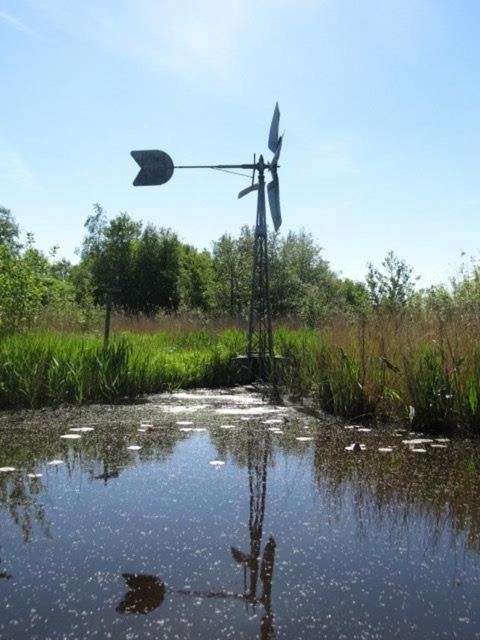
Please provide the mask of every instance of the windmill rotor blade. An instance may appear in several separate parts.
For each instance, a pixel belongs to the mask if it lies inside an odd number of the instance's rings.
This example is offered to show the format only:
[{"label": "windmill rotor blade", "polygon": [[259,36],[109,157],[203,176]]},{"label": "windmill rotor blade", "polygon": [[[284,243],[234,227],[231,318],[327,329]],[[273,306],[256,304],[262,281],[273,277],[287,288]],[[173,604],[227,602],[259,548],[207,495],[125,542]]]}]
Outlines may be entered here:
[{"label": "windmill rotor blade", "polygon": [[278,231],[282,223],[280,204],[279,186],[279,182],[278,177],[275,172],[273,179],[267,186],[268,198],[271,215],[275,231]]},{"label": "windmill rotor blade", "polygon": [[279,159],[283,141],[283,136],[280,136],[279,140],[278,138],[278,143],[274,153],[274,155],[272,159],[272,164],[276,165],[278,163],[278,159]]},{"label": "windmill rotor blade", "polygon": [[278,137],[280,113],[278,103],[277,101],[271,123],[268,142],[268,146],[271,151],[275,154],[278,144]]},{"label": "windmill rotor blade", "polygon": [[165,152],[158,150],[138,150],[131,152],[131,155],[140,167],[140,170],[133,183],[134,186],[143,186],[160,185],[165,183],[172,177],[174,170],[174,165],[170,156]]},{"label": "windmill rotor blade", "polygon": [[248,187],[239,192],[238,196],[238,200],[239,199],[252,192],[258,190],[258,184],[256,184]]}]

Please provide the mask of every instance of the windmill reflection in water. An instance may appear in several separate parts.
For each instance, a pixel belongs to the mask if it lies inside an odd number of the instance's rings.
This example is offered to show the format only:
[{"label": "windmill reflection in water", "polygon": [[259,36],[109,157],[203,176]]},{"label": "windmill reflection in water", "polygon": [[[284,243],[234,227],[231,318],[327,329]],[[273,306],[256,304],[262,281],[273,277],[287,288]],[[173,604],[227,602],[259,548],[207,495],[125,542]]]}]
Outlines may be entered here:
[{"label": "windmill reflection in water", "polygon": [[[270,434],[265,432],[260,439],[250,431],[247,442],[247,461],[249,492],[249,525],[250,548],[249,553],[245,553],[235,546],[231,547],[232,558],[244,568],[244,593],[229,591],[208,591],[170,588],[157,576],[138,574],[122,574],[128,590],[117,607],[118,612],[124,614],[147,614],[158,608],[163,602],[167,594],[193,597],[203,599],[222,599],[243,601],[248,612],[260,605],[264,608],[260,624],[260,639],[265,640],[272,640],[275,636],[272,602],[272,585],[275,557],[276,543],[273,536],[269,537],[262,552],[262,542],[266,503],[268,458],[271,444]],[[261,591],[259,587],[259,577],[261,584]]]}]

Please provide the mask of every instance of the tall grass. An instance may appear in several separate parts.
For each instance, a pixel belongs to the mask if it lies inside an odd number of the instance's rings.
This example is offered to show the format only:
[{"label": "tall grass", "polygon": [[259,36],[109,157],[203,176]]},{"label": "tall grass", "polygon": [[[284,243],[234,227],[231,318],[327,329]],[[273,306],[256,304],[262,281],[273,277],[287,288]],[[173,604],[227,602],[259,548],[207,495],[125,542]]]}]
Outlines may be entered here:
[{"label": "tall grass", "polygon": [[[311,397],[324,411],[354,419],[410,422],[414,428],[447,428],[480,431],[480,347],[476,326],[456,321],[439,323],[429,319],[386,316],[374,316],[355,322],[336,321],[321,329],[297,329],[278,327],[275,332],[276,351],[283,356],[280,379],[284,387],[294,395]],[[0,408],[33,407],[63,403],[111,402],[148,393],[199,386],[227,386],[237,381],[235,371],[230,365],[232,357],[246,351],[246,336],[244,330],[215,328],[193,329],[180,325],[164,331],[134,333],[125,332],[115,337],[105,349],[100,337],[74,333],[32,332],[6,337],[0,341]]]},{"label": "tall grass", "polygon": [[370,418],[381,420],[409,422],[416,428],[448,428],[480,431],[480,345],[476,327],[452,321],[449,325],[420,319],[383,316],[351,323],[336,322],[321,330],[299,330],[294,332],[280,329],[276,334],[277,349],[284,355],[283,377],[286,385],[295,395],[312,396],[320,407],[327,411],[353,419]]},{"label": "tall grass", "polygon": [[24,333],[4,338],[0,343],[0,408],[33,407],[63,403],[113,402],[121,398],[175,389],[180,387],[229,385],[232,381],[230,367],[231,358],[244,349],[244,336],[240,332],[226,331],[219,335],[205,331],[174,335],[162,333],[147,335],[125,334],[114,339],[104,348],[101,338],[67,333]]}]

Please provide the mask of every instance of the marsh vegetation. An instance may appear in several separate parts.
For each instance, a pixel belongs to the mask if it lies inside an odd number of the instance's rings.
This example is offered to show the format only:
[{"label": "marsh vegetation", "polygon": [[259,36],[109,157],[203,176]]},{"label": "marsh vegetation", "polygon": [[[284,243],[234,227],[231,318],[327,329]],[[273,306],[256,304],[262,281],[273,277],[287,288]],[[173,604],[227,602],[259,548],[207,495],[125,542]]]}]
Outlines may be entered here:
[{"label": "marsh vegetation", "polygon": [[[183,244],[171,230],[144,227],[124,213],[109,221],[98,204],[86,222],[79,264],[74,265],[37,251],[31,236],[22,244],[13,215],[4,208],[0,212],[0,407],[7,408],[118,400],[183,387],[229,385],[238,381],[230,365],[231,358],[245,351],[245,331],[249,300],[251,230],[245,227],[237,238],[223,235],[209,253]],[[410,422],[414,427],[476,432],[480,427],[480,269],[473,263],[447,284],[420,290],[410,266],[390,252],[380,266],[369,265],[364,282],[352,282],[333,273],[310,235],[303,232],[270,237],[272,263],[271,288],[277,354],[284,357],[279,380],[286,393],[312,398],[319,408],[334,414],[362,420]],[[105,298],[110,295],[114,308],[111,342],[105,347],[101,341]]]}]

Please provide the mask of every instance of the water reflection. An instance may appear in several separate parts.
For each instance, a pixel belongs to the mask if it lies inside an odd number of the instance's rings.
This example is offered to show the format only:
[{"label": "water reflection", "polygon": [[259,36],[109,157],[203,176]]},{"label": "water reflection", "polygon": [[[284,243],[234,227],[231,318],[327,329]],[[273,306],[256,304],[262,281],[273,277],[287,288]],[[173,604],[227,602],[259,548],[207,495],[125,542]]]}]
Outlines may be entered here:
[{"label": "water reflection", "polygon": [[160,606],[164,601],[166,589],[165,584],[158,578],[154,576],[124,573],[122,576],[126,583],[128,590],[115,610],[120,613],[148,614]]},{"label": "water reflection", "polygon": [[[476,442],[460,441],[418,456],[403,445],[393,430],[380,429],[358,435],[367,448],[357,452],[344,449],[353,442],[351,433],[339,426],[331,428],[293,409],[284,417],[277,409],[274,416],[214,412],[225,404],[210,397],[210,405],[200,404],[198,396],[186,410],[162,411],[164,399],[149,407],[89,408],[67,420],[61,413],[0,429],[0,467],[16,467],[16,472],[0,473],[0,597],[5,598],[7,615],[0,617],[0,637],[18,640],[28,637],[115,637],[276,638],[401,637],[408,640],[442,637],[480,637],[480,616],[475,605],[480,595],[480,570],[476,560],[480,547],[480,448]],[[59,437],[71,428],[82,437],[68,442]],[[155,429],[138,431],[141,420],[154,421]],[[60,466],[47,465],[53,459],[64,461]],[[471,623],[467,634],[458,627]],[[257,396],[249,408],[260,407]],[[81,432],[85,425],[92,425],[93,431]],[[427,615],[436,619],[435,629]],[[210,465],[214,459],[226,464]]]},{"label": "water reflection", "polygon": [[[248,526],[250,542],[249,554],[244,552],[234,546],[230,547],[232,558],[237,564],[242,566],[244,574],[244,592],[181,589],[167,588],[164,582],[156,576],[139,574],[122,574],[128,590],[115,610],[122,614],[148,614],[161,606],[167,593],[178,596],[191,596],[197,599],[214,599],[239,600],[245,602],[247,614],[251,607],[255,612],[257,605],[263,606],[263,614],[260,621],[260,640],[273,640],[275,636],[272,602],[272,583],[274,570],[276,543],[274,537],[270,535],[261,554],[267,495],[268,464],[272,454],[272,446],[270,434],[264,432],[259,434],[257,430],[247,429],[247,433],[245,450],[248,475],[249,501],[249,515]],[[261,594],[258,593],[258,581],[259,575],[262,585]]]},{"label": "water reflection", "polygon": [[[255,607],[259,602],[264,608],[264,614],[261,620],[261,638],[266,640],[274,637],[274,619],[271,600],[271,595],[276,543],[274,537],[270,536],[265,546],[262,557],[261,551],[267,494],[267,478],[268,462],[271,455],[271,436],[267,433],[260,437],[250,430],[247,439],[247,461],[249,492],[249,515],[250,553],[244,553],[232,545],[231,549],[232,557],[239,564],[243,565],[244,573],[244,596],[248,612],[248,605]],[[257,595],[259,568],[262,585],[262,592],[259,598]]]},{"label": "water reflection", "polygon": [[[8,580],[12,578],[11,573],[10,575],[7,571],[3,570],[0,569],[0,579],[4,579]],[[0,557],[0,566],[1,564],[1,559]]]},{"label": "water reflection", "polygon": [[39,479],[35,478],[29,478],[27,473],[22,472],[18,472],[0,476],[0,510],[5,509],[9,515],[13,523],[20,528],[25,542],[30,542],[32,538],[32,530],[35,523],[38,526],[45,537],[50,537],[50,531],[49,524],[46,514],[46,509],[44,505],[40,500],[41,494],[45,491],[45,487]]},{"label": "water reflection", "polygon": [[116,463],[112,463],[107,460],[103,460],[103,469],[102,473],[93,476],[93,480],[103,480],[105,485],[107,485],[108,481],[114,478],[118,478],[120,473],[120,467]]}]

